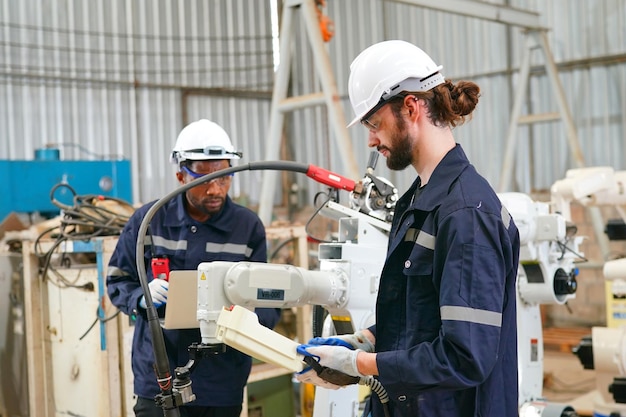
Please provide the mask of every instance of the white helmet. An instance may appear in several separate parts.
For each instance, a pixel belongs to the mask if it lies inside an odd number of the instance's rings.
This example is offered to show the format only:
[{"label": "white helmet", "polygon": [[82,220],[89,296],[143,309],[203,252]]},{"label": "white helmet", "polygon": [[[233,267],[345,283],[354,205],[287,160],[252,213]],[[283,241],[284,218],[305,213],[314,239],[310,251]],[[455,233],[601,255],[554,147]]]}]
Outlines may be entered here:
[{"label": "white helmet", "polygon": [[391,40],[377,43],[367,48],[356,57],[350,66],[351,72],[349,78],[349,96],[356,117],[349,123],[348,128],[355,124],[376,107],[382,104],[405,90],[414,92],[427,91],[445,82],[444,76],[438,72],[443,68],[437,65],[425,52],[411,43],[399,40]]},{"label": "white helmet", "polygon": [[179,134],[174,147],[170,158],[171,162],[177,165],[186,160],[236,159],[241,158],[242,153],[235,150],[228,135],[222,127],[215,123],[206,119],[201,119],[186,126]]}]

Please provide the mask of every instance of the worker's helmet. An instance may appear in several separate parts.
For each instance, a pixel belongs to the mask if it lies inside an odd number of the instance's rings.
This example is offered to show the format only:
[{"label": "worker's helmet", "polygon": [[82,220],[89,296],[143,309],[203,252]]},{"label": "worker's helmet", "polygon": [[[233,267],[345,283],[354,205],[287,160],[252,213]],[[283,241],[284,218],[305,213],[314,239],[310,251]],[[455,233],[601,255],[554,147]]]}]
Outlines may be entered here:
[{"label": "worker's helmet", "polygon": [[237,159],[241,158],[242,153],[235,150],[228,135],[222,127],[215,123],[206,119],[201,119],[186,126],[179,134],[171,155],[171,162],[178,165],[185,160]]},{"label": "worker's helmet", "polygon": [[437,65],[426,53],[416,46],[408,42],[399,40],[391,40],[377,43],[367,48],[358,55],[351,64],[348,86],[350,100],[356,117],[350,122],[349,127],[355,124],[375,108],[379,108],[386,102],[393,97],[404,91],[416,92],[429,90],[445,82],[444,76],[438,72],[443,68]]}]

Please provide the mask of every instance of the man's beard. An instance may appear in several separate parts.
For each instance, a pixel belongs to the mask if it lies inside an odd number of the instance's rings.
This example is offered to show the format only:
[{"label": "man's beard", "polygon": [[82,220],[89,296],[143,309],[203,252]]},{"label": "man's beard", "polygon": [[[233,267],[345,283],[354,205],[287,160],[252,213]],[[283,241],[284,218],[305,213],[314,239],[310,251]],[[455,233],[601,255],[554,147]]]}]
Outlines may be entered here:
[{"label": "man's beard", "polygon": [[411,164],[413,159],[412,148],[410,139],[406,129],[406,124],[403,118],[396,116],[396,128],[391,137],[391,144],[389,150],[389,155],[386,161],[387,167],[392,170],[403,170]]}]

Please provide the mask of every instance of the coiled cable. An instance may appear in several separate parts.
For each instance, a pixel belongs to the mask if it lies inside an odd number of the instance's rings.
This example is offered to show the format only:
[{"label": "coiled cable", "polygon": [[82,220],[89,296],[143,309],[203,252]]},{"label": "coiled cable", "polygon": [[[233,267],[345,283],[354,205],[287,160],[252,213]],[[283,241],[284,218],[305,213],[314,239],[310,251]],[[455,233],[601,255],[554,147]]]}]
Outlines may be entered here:
[{"label": "coiled cable", "polygon": [[358,384],[368,386],[372,391],[376,393],[383,407],[385,417],[390,417],[390,414],[388,406],[389,401],[389,397],[387,392],[379,380],[375,379],[373,376],[369,375],[370,376],[361,377]]}]

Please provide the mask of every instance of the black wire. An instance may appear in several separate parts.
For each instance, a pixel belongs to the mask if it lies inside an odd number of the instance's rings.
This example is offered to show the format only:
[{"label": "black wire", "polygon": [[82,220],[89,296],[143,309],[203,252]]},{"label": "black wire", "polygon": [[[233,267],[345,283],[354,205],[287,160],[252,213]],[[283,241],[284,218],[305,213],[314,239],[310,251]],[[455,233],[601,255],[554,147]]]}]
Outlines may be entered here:
[{"label": "black wire", "polygon": [[99,321],[103,323],[105,323],[111,320],[119,315],[121,311],[117,310],[114,314],[108,317],[102,318],[100,318],[98,313],[100,309],[98,309],[96,314],[96,318],[89,327],[83,334],[83,335],[79,337],[79,341],[80,340],[87,336],[87,335]]},{"label": "black wire", "polygon": [[334,199],[331,192],[327,194],[322,192],[321,192],[316,194],[314,198],[314,205],[318,196],[323,195],[328,195],[327,199],[319,206],[308,220],[305,225],[305,231],[307,235],[312,239],[316,240],[317,242],[324,243],[331,243],[333,242],[321,238],[317,238],[312,235],[309,230],[309,227],[313,220],[321,211],[325,207],[327,203]]},{"label": "black wire", "polygon": [[268,257],[269,261],[270,260],[274,259],[277,255],[279,251],[287,245],[294,242],[299,238],[296,237],[292,237],[282,242],[275,248],[273,250],[269,256]]},{"label": "black wire", "polygon": [[558,260],[562,260],[564,257],[566,252],[570,252],[574,254],[577,258],[581,258],[578,262],[586,262],[589,260],[588,259],[579,253],[573,250],[567,246],[569,239],[564,242],[556,241],[557,245],[561,248],[561,255]]}]

